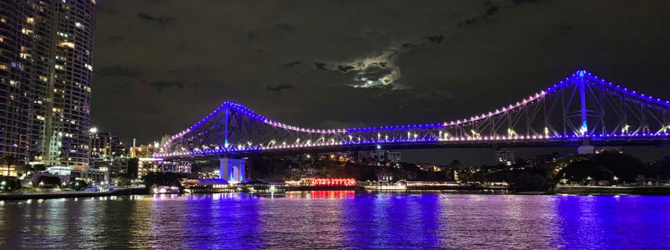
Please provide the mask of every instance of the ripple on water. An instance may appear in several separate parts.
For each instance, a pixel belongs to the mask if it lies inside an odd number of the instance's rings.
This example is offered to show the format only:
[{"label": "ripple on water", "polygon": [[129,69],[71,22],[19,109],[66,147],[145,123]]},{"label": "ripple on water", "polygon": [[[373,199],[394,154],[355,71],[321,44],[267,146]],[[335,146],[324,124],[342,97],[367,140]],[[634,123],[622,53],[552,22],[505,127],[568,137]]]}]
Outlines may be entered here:
[{"label": "ripple on water", "polygon": [[434,194],[356,194],[350,191],[323,191],[307,193],[290,193],[281,198],[261,198],[239,194],[139,196],[122,196],[111,198],[77,199],[59,199],[36,201],[0,201],[0,249],[269,249],[356,249],[361,248],[446,249],[526,249],[569,248],[602,249],[625,248],[670,248],[670,196],[533,196]]}]

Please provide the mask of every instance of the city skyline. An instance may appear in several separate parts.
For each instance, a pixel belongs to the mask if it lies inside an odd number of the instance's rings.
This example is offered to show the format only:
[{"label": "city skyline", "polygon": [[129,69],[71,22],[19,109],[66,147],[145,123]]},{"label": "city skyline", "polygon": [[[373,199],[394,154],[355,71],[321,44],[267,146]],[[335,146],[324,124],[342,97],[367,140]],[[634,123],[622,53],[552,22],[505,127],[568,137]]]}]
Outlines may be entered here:
[{"label": "city skyline", "polygon": [[587,1],[530,0],[318,0],[302,1],[280,0],[0,0],[0,249],[542,249],[670,249],[670,73],[670,1],[591,0]]}]

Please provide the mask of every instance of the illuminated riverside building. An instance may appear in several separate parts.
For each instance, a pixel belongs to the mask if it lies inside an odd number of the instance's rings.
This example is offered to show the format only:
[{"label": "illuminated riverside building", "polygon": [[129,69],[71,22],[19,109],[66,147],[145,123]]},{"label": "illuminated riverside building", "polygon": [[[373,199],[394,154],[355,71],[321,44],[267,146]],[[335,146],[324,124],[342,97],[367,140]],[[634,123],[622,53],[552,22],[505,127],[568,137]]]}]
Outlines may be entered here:
[{"label": "illuminated riverside building", "polygon": [[383,161],[394,162],[396,163],[401,161],[401,153],[399,152],[392,152],[384,150],[374,150],[370,151],[358,151],[357,154],[357,162],[362,163],[365,159],[369,159],[375,162]]},{"label": "illuminated riverside building", "polygon": [[191,169],[192,163],[187,161],[165,161],[161,158],[139,158],[138,165],[138,179],[152,172],[161,172],[182,173],[186,174],[191,173]]},{"label": "illuminated riverside building", "polygon": [[151,144],[147,146],[147,145],[134,146],[130,148],[130,158],[147,158],[152,157],[155,153],[159,153],[160,151],[159,143],[155,142],[153,145]]},{"label": "illuminated riverside building", "polygon": [[120,137],[114,135],[108,132],[102,133],[97,133],[91,130],[91,147],[90,145],[91,160],[98,159],[109,160],[122,157],[126,154],[126,150]]},{"label": "illuminated riverside building", "polygon": [[514,155],[514,151],[504,150],[499,150],[495,152],[496,165],[497,164],[503,164],[509,166],[515,163]]},{"label": "illuminated riverside building", "polygon": [[93,44],[93,33],[95,17],[95,0],[0,0],[0,154],[14,156],[18,163],[35,162],[49,166],[86,167],[89,162],[89,130]]},{"label": "illuminated riverside building", "polygon": [[301,185],[308,186],[337,186],[341,187],[346,186],[356,186],[356,180],[352,178],[304,178],[300,180]]}]

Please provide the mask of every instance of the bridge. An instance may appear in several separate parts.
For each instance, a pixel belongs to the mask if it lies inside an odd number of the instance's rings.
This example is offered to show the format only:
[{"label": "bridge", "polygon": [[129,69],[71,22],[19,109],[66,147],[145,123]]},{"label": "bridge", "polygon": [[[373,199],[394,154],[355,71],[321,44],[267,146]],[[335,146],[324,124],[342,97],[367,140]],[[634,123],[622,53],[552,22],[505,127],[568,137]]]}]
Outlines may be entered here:
[{"label": "bridge", "polygon": [[262,154],[297,154],[318,152],[355,151],[360,150],[452,147],[462,148],[471,147],[578,147],[580,153],[592,153],[595,146],[666,145],[670,137],[670,101],[654,97],[614,84],[585,71],[580,70],[556,84],[524,98],[518,102],[467,118],[437,123],[355,128],[323,129],[305,128],[282,123],[256,113],[240,104],[226,102],[194,125],[170,137],[156,156],[166,160],[186,161],[199,158],[220,158],[222,176],[231,181],[244,180],[244,157]]}]

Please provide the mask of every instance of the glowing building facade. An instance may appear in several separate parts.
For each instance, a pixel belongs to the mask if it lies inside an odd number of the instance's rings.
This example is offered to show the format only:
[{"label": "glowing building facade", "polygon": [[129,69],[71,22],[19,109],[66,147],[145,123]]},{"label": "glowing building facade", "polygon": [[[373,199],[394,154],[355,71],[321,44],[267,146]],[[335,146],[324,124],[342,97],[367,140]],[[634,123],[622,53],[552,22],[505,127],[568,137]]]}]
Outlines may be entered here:
[{"label": "glowing building facade", "polygon": [[37,162],[50,166],[88,166],[90,137],[89,130],[94,27],[95,15],[95,0],[0,0],[0,154],[14,156],[18,163]]}]

